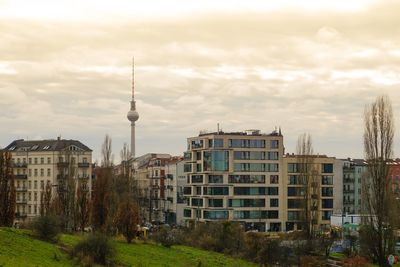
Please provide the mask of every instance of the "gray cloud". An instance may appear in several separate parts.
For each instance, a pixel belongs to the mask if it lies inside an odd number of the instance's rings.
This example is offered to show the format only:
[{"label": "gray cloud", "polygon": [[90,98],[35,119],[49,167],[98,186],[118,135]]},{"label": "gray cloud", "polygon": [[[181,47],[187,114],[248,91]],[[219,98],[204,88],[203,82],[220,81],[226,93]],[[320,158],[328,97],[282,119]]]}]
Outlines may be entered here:
[{"label": "gray cloud", "polygon": [[213,14],[188,17],[134,21],[121,20],[114,23],[104,22],[67,22],[0,19],[0,126],[0,144],[6,145],[15,138],[54,138],[60,134],[65,138],[79,138],[94,149],[97,158],[104,134],[109,133],[114,139],[114,150],[117,157],[123,142],[129,141],[129,122],[125,119],[129,106],[131,56],[135,54],[137,102],[140,118],[137,124],[138,154],[158,151],[181,155],[186,146],[186,137],[196,135],[200,129],[215,129],[218,121],[226,131],[259,128],[266,132],[273,130],[275,126],[282,126],[285,136],[287,151],[293,153],[297,136],[303,132],[311,132],[315,141],[315,151],[339,157],[362,157],[362,116],[365,105],[381,94],[388,94],[393,100],[397,126],[400,117],[397,113],[400,94],[400,41],[398,23],[400,5],[394,1],[387,1],[368,10],[349,14],[328,12],[318,13],[296,13],[283,11],[274,13]]}]

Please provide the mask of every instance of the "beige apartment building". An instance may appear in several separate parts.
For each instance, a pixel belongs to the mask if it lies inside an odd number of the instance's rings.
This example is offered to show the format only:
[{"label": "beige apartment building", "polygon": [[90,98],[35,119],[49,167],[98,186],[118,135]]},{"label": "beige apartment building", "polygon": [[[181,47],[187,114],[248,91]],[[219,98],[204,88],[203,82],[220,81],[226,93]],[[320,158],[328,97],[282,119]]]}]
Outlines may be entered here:
[{"label": "beige apartment building", "polygon": [[[300,184],[299,174],[296,167],[301,160],[297,156],[285,154],[284,150],[283,137],[280,131],[275,131],[269,134],[263,134],[257,129],[243,132],[227,133],[221,131],[213,133],[203,133],[196,137],[188,138],[188,149],[184,156],[185,163],[184,170],[188,177],[188,185],[184,189],[184,194],[187,200],[187,206],[184,210],[184,218],[188,221],[198,221],[202,222],[220,220],[232,220],[241,222],[247,230],[269,231],[273,232],[300,229],[300,199],[304,199],[304,185]],[[342,175],[337,173],[341,169],[341,165],[333,158],[322,156],[313,156],[313,173],[316,177],[315,192],[312,196],[317,207],[315,212],[317,228],[322,229],[329,223],[330,215],[337,209],[341,209],[341,201]]]},{"label": "beige apartment building", "polygon": [[53,197],[57,191],[57,188],[64,182],[67,175],[74,177],[78,183],[84,183],[90,192],[92,185],[92,150],[77,140],[67,140],[59,138],[52,140],[15,140],[3,150],[11,152],[15,177],[16,193],[16,221],[19,222],[36,217],[40,214],[42,193],[43,193],[47,184],[51,185]]},{"label": "beige apartment building", "polygon": [[[284,210],[282,219],[285,223],[285,227],[286,231],[295,230],[299,230],[305,227],[303,223],[305,216],[310,220],[314,231],[318,231],[328,229],[330,225],[330,216],[342,209],[342,166],[339,160],[333,157],[328,157],[324,155],[316,155],[308,156],[306,160],[304,156],[286,154],[283,160],[283,168],[285,188],[282,191],[285,200],[281,208]],[[306,216],[304,207],[306,202],[308,206],[308,215]],[[304,176],[307,176],[308,182],[305,182]],[[305,163],[306,169],[301,168]]]}]

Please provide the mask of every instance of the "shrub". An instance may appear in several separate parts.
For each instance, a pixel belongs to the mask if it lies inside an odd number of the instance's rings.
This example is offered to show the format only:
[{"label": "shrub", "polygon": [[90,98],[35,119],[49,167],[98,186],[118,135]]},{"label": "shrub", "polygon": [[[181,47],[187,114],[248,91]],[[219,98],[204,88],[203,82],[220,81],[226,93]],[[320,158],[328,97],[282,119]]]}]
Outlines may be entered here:
[{"label": "shrub", "polygon": [[115,255],[115,249],[109,238],[103,234],[92,234],[87,237],[74,246],[73,252],[73,256],[77,257],[81,263],[87,266],[91,266],[93,262],[94,263],[104,265],[112,265],[113,259]]},{"label": "shrub", "polygon": [[361,256],[357,255],[354,256],[349,258],[343,261],[343,266],[346,267],[366,267],[371,266],[366,259]]},{"label": "shrub", "polygon": [[165,226],[160,226],[158,230],[155,234],[154,237],[155,241],[159,243],[163,246],[166,247],[172,247],[170,246],[174,245],[174,240],[173,236]]},{"label": "shrub", "polygon": [[58,236],[60,232],[60,223],[57,217],[55,216],[49,215],[45,215],[47,216],[38,217],[33,223],[33,230],[35,234],[39,238],[43,240],[54,242],[56,242],[58,238]]}]

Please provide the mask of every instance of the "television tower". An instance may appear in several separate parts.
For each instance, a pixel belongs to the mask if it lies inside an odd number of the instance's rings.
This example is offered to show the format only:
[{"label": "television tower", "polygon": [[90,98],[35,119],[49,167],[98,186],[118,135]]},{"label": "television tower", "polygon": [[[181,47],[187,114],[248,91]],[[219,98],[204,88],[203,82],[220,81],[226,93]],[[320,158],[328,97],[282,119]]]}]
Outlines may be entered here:
[{"label": "television tower", "polygon": [[131,157],[134,158],[135,158],[135,122],[139,119],[139,115],[137,111],[136,110],[136,103],[134,97],[134,58],[132,58],[132,98],[130,102],[131,106],[129,112],[128,110],[127,117],[128,119],[131,123]]}]

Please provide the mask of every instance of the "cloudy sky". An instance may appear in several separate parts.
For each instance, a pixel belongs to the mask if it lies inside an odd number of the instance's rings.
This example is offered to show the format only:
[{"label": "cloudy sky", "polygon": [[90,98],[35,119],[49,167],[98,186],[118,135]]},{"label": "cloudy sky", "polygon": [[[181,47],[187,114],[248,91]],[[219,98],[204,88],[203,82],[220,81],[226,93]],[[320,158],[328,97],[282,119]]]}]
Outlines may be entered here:
[{"label": "cloudy sky", "polygon": [[[0,0],[0,146],[5,146],[17,138],[33,139],[61,137],[71,139],[79,139],[93,149],[97,158],[105,133],[113,137],[113,148],[117,158],[123,143],[129,141],[130,127],[126,117],[129,107],[131,79],[131,59],[135,56],[135,82],[137,106],[140,116],[137,126],[137,154],[161,152],[179,155],[185,150],[187,137],[197,135],[200,130],[216,130],[218,121],[225,132],[257,128],[269,133],[277,126],[282,128],[287,152],[295,152],[296,137],[305,131],[313,135],[315,152],[338,157],[362,157],[362,116],[365,105],[373,101],[378,95],[387,94],[392,99],[396,121],[396,129],[400,130],[400,2],[395,0],[309,1],[214,1],[132,1],[128,0],[100,1],[42,1]],[[400,157],[398,150],[400,131],[396,134],[395,156]]]}]

